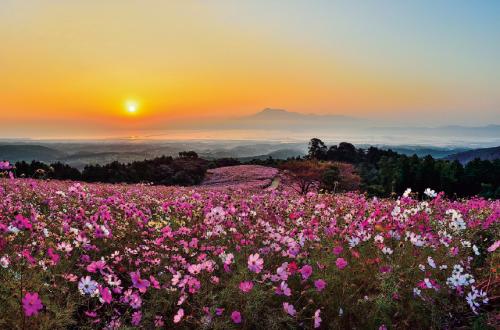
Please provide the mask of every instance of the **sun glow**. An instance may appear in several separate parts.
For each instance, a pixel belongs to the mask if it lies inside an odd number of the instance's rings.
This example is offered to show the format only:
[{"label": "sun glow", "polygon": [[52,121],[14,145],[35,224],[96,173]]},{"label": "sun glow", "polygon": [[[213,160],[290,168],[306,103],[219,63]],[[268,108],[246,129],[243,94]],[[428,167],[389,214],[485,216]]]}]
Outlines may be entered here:
[{"label": "sun glow", "polygon": [[130,100],[125,102],[125,108],[128,114],[133,114],[137,113],[138,109],[138,104],[136,101]]}]

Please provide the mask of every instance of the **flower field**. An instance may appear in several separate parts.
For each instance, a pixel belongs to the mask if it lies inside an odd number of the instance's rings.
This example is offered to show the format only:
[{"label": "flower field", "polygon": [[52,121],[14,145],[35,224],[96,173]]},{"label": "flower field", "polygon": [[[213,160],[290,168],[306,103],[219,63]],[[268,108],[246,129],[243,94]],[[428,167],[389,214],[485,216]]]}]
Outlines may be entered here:
[{"label": "flower field", "polygon": [[500,202],[475,198],[467,200],[451,201],[429,190],[424,200],[416,200],[409,191],[397,199],[372,199],[359,194],[332,195],[311,193],[303,197],[287,190],[213,189],[209,187],[187,188],[138,185],[113,185],[19,179],[0,179],[0,328],[49,329],[187,328],[213,329],[352,328],[372,329],[498,327],[500,245],[499,230]]},{"label": "flower field", "polygon": [[221,167],[213,169],[209,169],[207,172],[207,178],[202,183],[203,186],[213,189],[234,190],[258,190],[269,187],[279,171],[275,168],[255,165],[239,165],[235,166]]}]

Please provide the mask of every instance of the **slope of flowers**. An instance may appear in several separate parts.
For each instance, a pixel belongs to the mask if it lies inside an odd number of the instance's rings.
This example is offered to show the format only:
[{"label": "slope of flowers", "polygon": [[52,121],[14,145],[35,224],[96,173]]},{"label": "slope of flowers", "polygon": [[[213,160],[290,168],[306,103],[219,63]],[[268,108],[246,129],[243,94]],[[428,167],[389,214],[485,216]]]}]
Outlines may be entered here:
[{"label": "slope of flowers", "polygon": [[206,177],[201,186],[209,187],[213,189],[236,190],[240,189],[245,190],[259,190],[270,186],[273,179],[277,176],[279,171],[275,168],[257,165],[240,165],[236,166],[221,167],[208,170]]},{"label": "slope of flowers", "polygon": [[300,196],[277,190],[254,193],[249,192],[132,185],[109,185],[10,179],[1,179],[0,187],[0,328],[97,328],[116,329],[121,327],[230,329],[329,328],[452,328],[467,325],[483,325],[494,322],[489,316],[498,306],[499,224],[500,202],[480,199],[449,201],[429,191],[429,200],[419,201],[406,194],[397,200],[369,199],[360,194]]}]

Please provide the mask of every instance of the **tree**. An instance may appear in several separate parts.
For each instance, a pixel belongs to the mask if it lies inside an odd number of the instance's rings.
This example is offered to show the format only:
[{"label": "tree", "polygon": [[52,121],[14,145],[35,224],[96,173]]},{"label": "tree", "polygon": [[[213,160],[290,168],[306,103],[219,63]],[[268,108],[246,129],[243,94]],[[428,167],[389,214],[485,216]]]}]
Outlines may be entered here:
[{"label": "tree", "polygon": [[309,143],[309,148],[308,152],[307,159],[312,160],[326,160],[327,148],[323,141],[317,138],[312,138]]},{"label": "tree", "polygon": [[323,173],[321,183],[321,188],[326,191],[333,192],[335,193],[337,191],[337,187],[340,181],[340,171],[338,167],[334,166],[332,166],[332,167],[328,169]]},{"label": "tree", "polygon": [[294,182],[292,186],[295,190],[301,194],[306,194],[311,188],[320,183],[323,174],[328,167],[316,161],[310,160],[293,160],[285,163],[280,166],[281,169],[287,171],[289,175],[290,175]]}]

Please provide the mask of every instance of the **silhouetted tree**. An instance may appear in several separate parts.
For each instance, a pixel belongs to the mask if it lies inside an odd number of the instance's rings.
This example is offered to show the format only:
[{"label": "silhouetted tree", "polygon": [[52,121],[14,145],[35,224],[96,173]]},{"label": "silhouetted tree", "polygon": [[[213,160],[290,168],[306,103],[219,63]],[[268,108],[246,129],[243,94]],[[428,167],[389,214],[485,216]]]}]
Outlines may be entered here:
[{"label": "silhouetted tree", "polygon": [[307,159],[312,160],[325,160],[326,158],[327,148],[325,144],[320,139],[316,138],[312,138],[309,143],[309,147],[308,152]]}]

